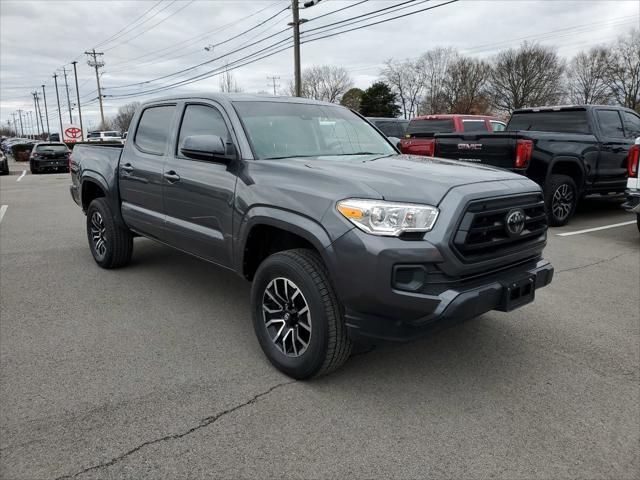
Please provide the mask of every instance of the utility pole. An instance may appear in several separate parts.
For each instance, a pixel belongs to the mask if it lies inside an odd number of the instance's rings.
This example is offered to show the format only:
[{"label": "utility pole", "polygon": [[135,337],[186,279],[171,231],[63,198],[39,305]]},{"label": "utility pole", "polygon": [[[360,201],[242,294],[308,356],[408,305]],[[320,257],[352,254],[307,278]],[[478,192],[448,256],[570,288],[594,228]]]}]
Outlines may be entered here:
[{"label": "utility pole", "polygon": [[47,104],[46,99],[45,85],[43,83],[42,87],[44,104],[45,108],[45,114],[47,125],[47,140],[49,139],[50,135],[50,130],[48,112]]},{"label": "utility pole", "polygon": [[11,113],[11,114],[13,118],[13,123],[15,136],[19,135],[18,134],[17,123],[16,116],[15,112]]},{"label": "utility pole", "polygon": [[276,94],[276,88],[280,85],[276,85],[276,80],[278,80],[281,78],[278,76],[267,76],[267,79],[272,81],[273,83],[273,91],[274,97]]},{"label": "utility pole", "polygon": [[22,119],[22,111],[21,109],[17,109],[20,123],[20,126],[21,136],[24,137],[24,131]]},{"label": "utility pole", "polygon": [[64,137],[64,135],[62,123],[62,118],[60,106],[59,94],[57,80],[57,74],[54,73],[53,77],[54,79],[56,92],[58,111],[59,116],[60,132],[60,141],[63,141]]},{"label": "utility pole", "polygon": [[67,98],[70,123],[73,124],[72,112],[69,93],[69,89],[67,79],[67,75],[66,68],[67,67],[63,66],[63,72],[65,83],[66,96]]},{"label": "utility pole", "polygon": [[79,119],[81,134],[81,140],[84,141],[84,137],[82,117],[79,91],[77,73],[77,61],[73,61],[72,63],[73,65],[75,81],[76,90],[77,98],[77,102]]},{"label": "utility pole", "polygon": [[[295,97],[302,97],[301,63],[300,56],[300,25],[308,20],[299,18],[299,0],[292,0],[291,6],[293,21],[287,24],[293,27],[294,45],[294,75]],[[317,4],[322,0],[309,0],[304,3],[304,8],[309,8]]]},{"label": "utility pole", "polygon": [[[42,128],[42,132],[44,135],[45,131],[44,128],[44,124],[42,116],[42,113],[39,100],[39,95],[37,91],[35,92],[35,96],[37,107],[37,115],[39,116],[40,120],[40,124]],[[45,138],[46,140],[46,135]]]},{"label": "utility pole", "polygon": [[88,61],[88,65],[95,68],[97,85],[99,103],[100,107],[101,119],[101,127],[104,126],[105,120],[104,121],[103,99],[101,90],[99,72],[99,68],[103,67],[105,64],[103,60],[98,60],[97,57],[105,54],[102,52],[96,52],[94,47],[91,51],[87,51],[84,53],[93,58]]},{"label": "utility pole", "polygon": [[40,126],[38,122],[37,108],[37,104],[36,99],[37,92],[32,92],[34,103],[34,108],[36,119],[36,123],[38,134],[39,137],[40,135]]},{"label": "utility pole", "polygon": [[33,139],[33,131],[34,133],[32,118],[30,110],[25,113],[26,115],[28,128],[28,132],[29,138]]}]

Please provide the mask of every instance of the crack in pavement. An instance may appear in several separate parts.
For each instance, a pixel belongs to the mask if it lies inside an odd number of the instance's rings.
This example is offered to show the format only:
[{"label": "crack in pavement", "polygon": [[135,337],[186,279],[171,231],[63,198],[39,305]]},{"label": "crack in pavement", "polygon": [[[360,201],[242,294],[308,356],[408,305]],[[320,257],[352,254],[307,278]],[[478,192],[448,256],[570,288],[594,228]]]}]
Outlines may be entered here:
[{"label": "crack in pavement", "polygon": [[221,418],[236,411],[254,403],[261,398],[280,388],[296,382],[295,379],[275,385],[265,391],[255,395],[247,401],[225,410],[215,415],[207,417],[201,420],[200,424],[180,433],[171,434],[152,440],[147,441],[108,461],[85,468],[75,473],[58,476],[55,480],[71,479],[88,472],[104,468],[109,467],[123,460],[127,457],[137,452],[145,447],[162,442],[182,438],[214,423]]},{"label": "crack in pavement", "polygon": [[607,262],[612,261],[620,257],[625,255],[629,255],[637,252],[625,252],[606,259],[602,259],[595,262],[575,267],[559,270],[554,273],[561,273],[569,271],[577,270],[597,265]]}]

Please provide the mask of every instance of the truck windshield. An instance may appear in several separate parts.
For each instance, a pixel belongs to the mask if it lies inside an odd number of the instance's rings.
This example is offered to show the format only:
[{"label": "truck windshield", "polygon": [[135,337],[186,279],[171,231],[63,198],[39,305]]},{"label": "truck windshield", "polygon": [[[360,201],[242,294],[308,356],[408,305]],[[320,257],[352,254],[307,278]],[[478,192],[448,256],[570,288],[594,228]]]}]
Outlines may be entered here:
[{"label": "truck windshield", "polygon": [[515,112],[510,119],[506,129],[510,131],[523,130],[568,133],[587,134],[591,133],[586,110],[555,110],[557,111],[521,112]]},{"label": "truck windshield", "polygon": [[241,119],[255,155],[259,159],[273,159],[293,157],[356,155],[373,154],[391,155],[397,153],[391,145],[373,128],[366,122],[346,108],[315,104],[256,101],[254,102],[235,102],[234,105]]}]

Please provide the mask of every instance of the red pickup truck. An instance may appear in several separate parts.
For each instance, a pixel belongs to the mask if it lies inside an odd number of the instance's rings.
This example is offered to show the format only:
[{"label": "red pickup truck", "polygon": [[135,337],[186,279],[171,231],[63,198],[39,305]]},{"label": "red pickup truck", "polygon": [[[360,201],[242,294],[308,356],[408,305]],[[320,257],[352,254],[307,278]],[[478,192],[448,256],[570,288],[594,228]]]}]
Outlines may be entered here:
[{"label": "red pickup truck", "polygon": [[447,115],[435,115],[419,116],[412,119],[407,128],[405,136],[401,141],[401,153],[410,154],[432,156],[434,155],[435,145],[434,135],[437,133],[482,132],[503,131],[507,125],[497,117],[476,115],[445,114]]}]

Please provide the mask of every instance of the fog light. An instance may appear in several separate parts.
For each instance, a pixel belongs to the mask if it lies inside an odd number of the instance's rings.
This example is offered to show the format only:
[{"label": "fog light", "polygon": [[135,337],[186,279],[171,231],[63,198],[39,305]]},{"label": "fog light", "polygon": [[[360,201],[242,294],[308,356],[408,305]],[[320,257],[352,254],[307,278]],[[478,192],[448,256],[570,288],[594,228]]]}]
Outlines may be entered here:
[{"label": "fog light", "polygon": [[393,267],[393,273],[392,286],[394,289],[413,292],[421,290],[425,284],[427,275],[426,268],[422,265],[397,265]]}]

